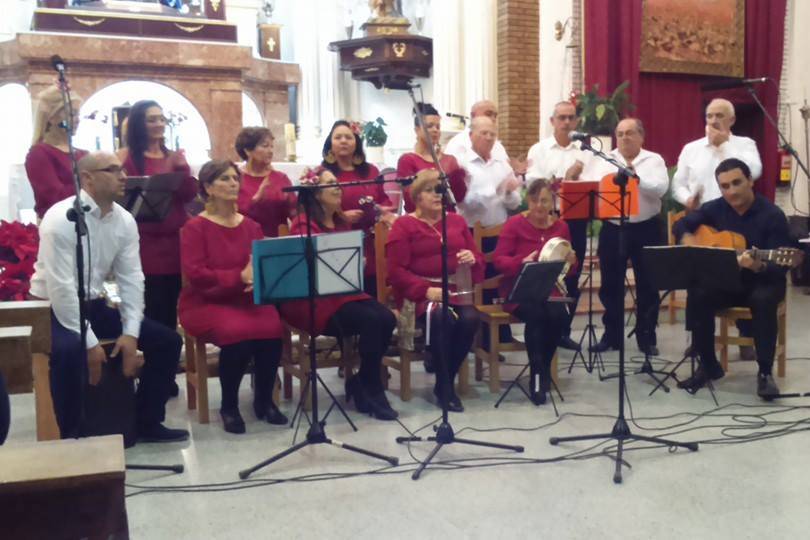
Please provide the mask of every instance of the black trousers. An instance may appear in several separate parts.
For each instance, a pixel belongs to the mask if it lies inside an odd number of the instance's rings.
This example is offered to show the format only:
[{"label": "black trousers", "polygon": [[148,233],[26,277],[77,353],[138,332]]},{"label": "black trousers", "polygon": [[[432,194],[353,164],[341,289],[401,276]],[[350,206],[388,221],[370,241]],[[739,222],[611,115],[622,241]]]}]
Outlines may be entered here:
[{"label": "black trousers", "polygon": [[562,336],[561,332],[568,319],[568,313],[563,304],[547,302],[533,304],[521,304],[514,314],[525,323],[525,340],[529,361],[533,368],[550,366],[555,352]]},{"label": "black trousers", "polygon": [[693,344],[700,355],[704,369],[711,372],[717,372],[722,369],[716,358],[714,338],[715,330],[715,312],[720,309],[735,306],[744,306],[750,308],[752,313],[752,330],[760,373],[771,374],[775,352],[778,326],[777,315],[778,304],[785,297],[786,285],[785,280],[744,280],[742,291],[734,293],[701,289],[692,289],[688,291],[687,306],[687,324],[693,335]]},{"label": "black trousers", "polygon": [[[448,372],[451,392],[456,375],[471,349],[476,332],[480,323],[480,318],[478,312],[474,306],[453,306],[448,312],[448,318],[443,326],[440,308],[433,310],[430,317],[430,342],[428,347],[435,366],[439,366],[438,362],[443,362]],[[441,343],[443,339],[447,339],[447,347],[448,355],[446,359],[441,356]],[[436,389],[441,391],[439,376],[441,370],[437,369]],[[425,315],[420,322],[427,324]]]},{"label": "black trousers", "polygon": [[[164,421],[165,415],[165,404],[169,397],[170,386],[175,374],[182,345],[181,337],[174,331],[145,317],[142,321],[137,346],[143,352],[145,362],[140,374],[136,398],[136,411],[138,426],[148,428]],[[56,417],[63,438],[74,438],[79,436],[81,427],[83,396],[88,380],[87,358],[86,351],[80,351],[80,335],[62,326],[52,312],[52,350],[50,360],[50,383]],[[116,339],[121,335],[122,327],[119,312],[107,306],[104,300],[95,300],[88,303],[88,318],[94,332],[99,339]]]},{"label": "black trousers", "polygon": [[347,336],[357,335],[359,339],[359,352],[361,363],[358,375],[361,383],[366,391],[373,395],[383,391],[383,387],[381,369],[382,359],[389,345],[391,337],[396,326],[396,318],[389,309],[373,299],[367,299],[344,303],[329,320],[323,334],[341,339]]},{"label": "black trousers", "polygon": [[177,308],[182,282],[180,273],[170,275],[145,275],[144,308],[144,314],[146,318],[159,323],[173,330],[177,329]]},{"label": "black trousers", "polygon": [[223,346],[220,350],[219,361],[219,376],[222,393],[221,409],[232,410],[238,408],[238,392],[241,381],[251,359],[254,361],[254,383],[255,387],[254,402],[260,405],[261,410],[272,400],[272,393],[282,352],[282,339],[266,339],[264,340],[248,340]]},{"label": "black trousers", "polygon": [[565,278],[565,284],[568,292],[568,296],[574,300],[570,307],[570,313],[565,321],[562,331],[563,337],[570,336],[572,322],[575,315],[578,302],[580,296],[579,281],[584,265],[587,242],[587,228],[588,220],[582,219],[573,219],[571,220],[566,220],[571,236],[571,243],[579,263],[575,273]]},{"label": "black trousers", "polygon": [[624,321],[624,285],[628,258],[631,261],[636,285],[636,340],[640,346],[656,345],[656,329],[658,318],[660,301],[657,289],[652,282],[643,262],[642,251],[645,246],[654,246],[663,244],[661,221],[657,216],[642,222],[625,224],[623,250],[619,252],[619,233],[620,227],[609,222],[604,222],[600,231],[598,254],[600,263],[601,281],[599,298],[605,309],[602,319],[605,327],[605,338],[614,345],[623,341]]}]

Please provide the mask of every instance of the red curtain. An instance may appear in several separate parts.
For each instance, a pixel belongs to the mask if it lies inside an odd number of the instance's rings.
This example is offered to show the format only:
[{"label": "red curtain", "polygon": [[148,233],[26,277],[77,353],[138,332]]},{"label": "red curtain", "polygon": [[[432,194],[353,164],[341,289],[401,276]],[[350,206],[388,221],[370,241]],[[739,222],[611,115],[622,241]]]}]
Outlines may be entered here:
[{"label": "red curtain", "polygon": [[[639,73],[642,0],[585,0],[585,81],[588,88],[598,82],[602,91],[610,91],[624,80],[630,80],[629,92],[637,108],[634,113],[645,123],[646,133],[645,147],[662,154],[668,165],[675,165],[682,145],[704,135],[704,108],[713,97],[725,97],[735,104],[737,121],[733,130],[736,134],[748,136],[756,141],[763,163],[763,175],[756,184],[758,191],[773,200],[779,172],[778,141],[776,130],[769,124],[745,89],[702,91],[701,85],[723,78],[684,74]],[[754,86],[771,116],[777,118],[778,84],[781,77],[786,0],[747,0],[745,19],[745,78],[768,77],[774,81]]]}]

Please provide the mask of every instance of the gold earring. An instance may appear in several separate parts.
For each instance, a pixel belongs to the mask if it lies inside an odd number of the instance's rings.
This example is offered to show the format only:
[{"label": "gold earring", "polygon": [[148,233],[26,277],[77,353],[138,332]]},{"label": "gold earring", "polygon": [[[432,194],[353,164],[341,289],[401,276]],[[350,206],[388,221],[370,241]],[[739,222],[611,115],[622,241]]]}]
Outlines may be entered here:
[{"label": "gold earring", "polygon": [[336,157],[331,149],[327,152],[327,153],[323,160],[327,162],[327,163],[332,164],[336,163]]},{"label": "gold earring", "polygon": [[352,159],[352,163],[355,165],[360,165],[365,161],[363,157],[359,155],[354,155]]}]

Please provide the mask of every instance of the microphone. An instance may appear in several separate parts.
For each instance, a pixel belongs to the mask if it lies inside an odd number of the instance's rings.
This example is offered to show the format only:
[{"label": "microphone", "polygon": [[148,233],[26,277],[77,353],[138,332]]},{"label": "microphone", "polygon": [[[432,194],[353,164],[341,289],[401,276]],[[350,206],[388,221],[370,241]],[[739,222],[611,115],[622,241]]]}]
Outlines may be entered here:
[{"label": "microphone", "polygon": [[377,184],[392,183],[397,183],[403,186],[407,186],[413,183],[417,176],[415,175],[404,177],[397,177],[397,173],[396,169],[390,168],[385,168],[374,180]]},{"label": "microphone", "polygon": [[591,137],[591,135],[587,133],[575,131],[571,131],[569,136],[572,141],[583,141],[588,142]]},{"label": "microphone", "polygon": [[758,78],[753,78],[733,80],[728,80],[716,82],[712,82],[701,85],[701,90],[715,90],[735,88],[755,84],[765,83],[770,80],[768,77],[762,77]]},{"label": "microphone", "polygon": [[460,119],[460,120],[464,121],[469,119],[469,117],[464,115],[449,112],[445,112],[446,116],[452,118]]},{"label": "microphone", "polygon": [[64,62],[59,55],[53,55],[50,60],[53,67],[59,74],[64,74],[66,67]]}]

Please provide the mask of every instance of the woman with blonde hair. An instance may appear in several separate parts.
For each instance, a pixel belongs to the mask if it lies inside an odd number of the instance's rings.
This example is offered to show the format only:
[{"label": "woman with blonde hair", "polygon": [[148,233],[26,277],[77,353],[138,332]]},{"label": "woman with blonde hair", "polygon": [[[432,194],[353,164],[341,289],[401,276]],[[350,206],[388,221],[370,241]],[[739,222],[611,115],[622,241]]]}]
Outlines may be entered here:
[{"label": "woman with blonde hair", "polygon": [[[60,89],[56,86],[50,86],[37,95],[37,102],[34,118],[34,133],[31,147],[26,157],[25,164],[26,172],[34,194],[36,215],[41,219],[46,211],[57,202],[76,194],[68,142],[67,117]],[[71,101],[73,112],[73,126],[74,133],[79,123],[78,112],[83,100],[74,94]],[[75,149],[75,155],[77,162],[88,153],[84,150]]]}]

